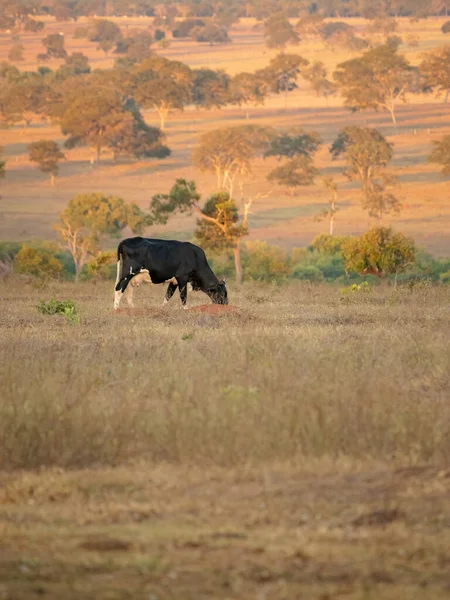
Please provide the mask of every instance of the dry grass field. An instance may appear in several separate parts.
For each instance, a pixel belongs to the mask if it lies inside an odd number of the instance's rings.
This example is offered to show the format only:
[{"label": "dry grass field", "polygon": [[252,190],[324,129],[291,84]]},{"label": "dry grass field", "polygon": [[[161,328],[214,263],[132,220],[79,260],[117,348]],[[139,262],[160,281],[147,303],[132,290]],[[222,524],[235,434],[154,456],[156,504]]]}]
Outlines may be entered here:
[{"label": "dry grass field", "polygon": [[[282,287],[248,284],[239,292],[230,289],[230,302],[240,310],[213,315],[198,310],[182,311],[178,297],[162,309],[163,288],[147,285],[136,294],[137,310],[113,314],[111,284],[51,284],[45,289],[13,280],[1,288],[0,374],[2,382],[0,430],[0,597],[12,600],[37,598],[109,600],[287,599],[447,599],[450,592],[450,406],[450,339],[448,335],[450,290],[447,286],[406,288],[378,287],[373,292],[342,296],[338,287],[292,284]],[[63,317],[38,314],[37,301],[54,297],[76,300],[81,323],[72,325]],[[203,294],[190,294],[191,307],[205,303]]]},{"label": "dry grass field", "polygon": [[[401,213],[387,218],[398,230],[410,235],[437,255],[448,255],[450,248],[450,206],[448,200],[448,181],[442,179],[437,166],[426,163],[433,141],[450,132],[447,105],[431,96],[410,96],[408,103],[398,107],[398,128],[393,127],[387,114],[369,111],[353,114],[344,108],[339,97],[329,99],[317,98],[303,81],[298,89],[289,95],[287,111],[282,98],[272,95],[264,106],[248,107],[249,121],[288,129],[295,125],[318,131],[326,144],[319,153],[318,163],[323,175],[335,175],[341,186],[339,211],[336,226],[336,234],[360,234],[372,224],[359,205],[357,190],[342,177],[342,162],[331,162],[327,147],[341,128],[351,123],[378,127],[395,145],[394,165],[401,185],[396,192],[401,198],[403,209]],[[0,130],[0,145],[4,145],[8,159],[6,180],[1,183],[0,214],[0,239],[17,240],[55,237],[51,227],[59,213],[75,193],[97,191],[118,194],[146,209],[153,193],[166,192],[176,177],[194,178],[204,195],[214,191],[214,177],[192,168],[191,152],[201,134],[215,128],[246,123],[246,109],[229,107],[221,110],[189,110],[171,115],[167,128],[167,142],[173,152],[169,160],[121,161],[116,165],[106,153],[100,165],[91,169],[88,148],[67,151],[67,162],[62,165],[56,188],[51,188],[46,177],[29,163],[26,148],[27,144],[38,139],[63,140],[58,126],[35,123],[23,132],[21,127]],[[257,160],[252,172],[244,181],[244,195],[270,194],[255,204],[250,220],[251,238],[265,240],[288,248],[308,244],[316,234],[326,231],[326,224],[314,219],[326,207],[326,192],[319,179],[315,185],[300,189],[297,196],[292,197],[282,188],[275,188],[266,181],[266,175],[275,163],[271,160]],[[262,31],[252,20],[243,20],[230,31],[234,43],[224,46],[214,46],[173,39],[169,48],[155,50],[168,58],[181,60],[193,67],[223,68],[231,74],[263,68],[277,52],[264,47]],[[75,27],[85,22],[82,18],[77,24],[48,21],[42,34],[22,34],[26,57],[20,68],[36,68],[36,54],[43,50],[40,40],[49,33],[64,31],[68,52],[80,51],[89,56],[93,68],[111,67],[115,58],[96,49],[96,44],[72,38]],[[401,49],[414,64],[420,63],[421,53],[447,42],[440,30],[443,19],[429,19],[414,23],[402,18],[399,33],[405,42]],[[307,40],[298,46],[288,47],[288,52],[298,52],[310,60],[323,60],[331,74],[336,64],[356,54],[324,46],[318,42]],[[194,224],[193,217],[172,218],[167,227],[154,228],[151,234],[190,239]],[[123,28],[148,27],[152,19],[117,19]],[[6,59],[10,46],[10,36],[3,34],[0,38],[0,60]],[[157,114],[148,111],[146,118],[149,123],[158,124]],[[362,33],[368,22],[351,20]],[[407,45],[412,35],[418,46]],[[50,61],[49,67],[58,66],[58,61]]]}]

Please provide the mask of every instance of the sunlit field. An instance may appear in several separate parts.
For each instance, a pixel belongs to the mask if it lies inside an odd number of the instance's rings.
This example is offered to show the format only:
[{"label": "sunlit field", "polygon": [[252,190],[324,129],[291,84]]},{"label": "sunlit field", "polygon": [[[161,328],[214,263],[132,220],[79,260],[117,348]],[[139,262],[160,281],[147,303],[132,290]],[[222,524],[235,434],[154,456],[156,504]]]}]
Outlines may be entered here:
[{"label": "sunlit field", "polygon": [[[59,126],[35,123],[25,130],[21,126],[0,130],[0,145],[4,146],[8,161],[6,180],[1,183],[0,235],[3,240],[26,240],[33,238],[54,238],[52,224],[70,199],[77,193],[96,191],[118,194],[146,209],[153,194],[167,191],[177,177],[194,178],[204,197],[215,190],[215,178],[194,168],[191,162],[191,153],[200,135],[215,128],[250,123],[267,124],[287,131],[295,125],[320,134],[325,143],[318,155],[317,164],[323,176],[334,175],[341,188],[335,234],[360,234],[373,223],[359,205],[358,190],[342,176],[343,162],[331,160],[328,148],[340,129],[349,124],[377,127],[395,146],[393,166],[401,183],[395,193],[401,198],[402,212],[385,218],[386,223],[409,235],[437,255],[448,255],[450,247],[450,207],[448,201],[448,181],[441,177],[438,166],[426,163],[434,141],[449,133],[448,108],[442,99],[427,95],[410,96],[407,104],[398,106],[398,127],[393,127],[388,114],[369,111],[353,114],[343,107],[339,96],[328,98],[317,97],[301,79],[299,89],[289,94],[285,110],[283,97],[271,95],[264,106],[228,107],[221,110],[187,110],[169,116],[166,132],[172,154],[168,159],[143,161],[120,159],[116,165],[108,153],[103,154],[101,164],[91,168],[89,149],[82,148],[66,151],[67,161],[62,164],[56,187],[51,188],[47,177],[29,163],[26,145],[39,139],[52,139],[63,142]],[[257,159],[252,171],[243,181],[243,197],[260,194],[267,196],[255,202],[249,222],[251,239],[260,239],[289,248],[309,243],[314,236],[327,230],[326,223],[317,221],[316,216],[326,208],[327,192],[318,177],[315,185],[300,188],[292,198],[282,187],[268,183],[265,176],[276,164],[275,159]],[[262,29],[252,20],[244,19],[231,30],[232,44],[215,46],[174,39],[166,50],[155,46],[156,52],[169,58],[181,60],[193,67],[223,68],[231,74],[265,67],[277,52],[264,47]],[[96,49],[96,44],[73,38],[73,29],[87,20],[81,18],[77,24],[48,22],[42,34],[23,34],[25,60],[19,68],[36,68],[36,55],[42,51],[41,38],[49,33],[64,32],[68,52],[81,51],[89,57],[93,68],[112,67],[115,56]],[[444,20],[432,18],[415,23],[401,18],[398,34],[405,40],[400,49],[414,65],[419,63],[423,52],[447,43],[440,29]],[[287,52],[297,52],[309,60],[322,60],[328,67],[330,77],[337,63],[358,54],[325,46],[322,42],[306,40],[297,46],[289,46]],[[173,217],[167,226],[153,228],[151,234],[190,239],[194,224],[194,217]],[[116,19],[126,32],[126,26],[147,28],[152,19]],[[5,34],[0,37],[0,60],[7,58],[10,37]],[[157,114],[150,111],[144,113],[148,123],[158,125]],[[360,33],[368,23],[363,20],[351,20]],[[53,60],[45,64],[55,68],[61,62]],[[415,38],[417,46],[407,43]],[[236,190],[238,201],[242,191]]]},{"label": "sunlit field", "polygon": [[[163,310],[161,286],[143,286],[135,298],[136,310],[113,313],[111,284],[52,284],[41,290],[33,284],[12,281],[1,289],[1,329],[0,498],[0,587],[8,598],[234,598],[262,598],[443,599],[448,597],[450,458],[450,388],[449,287],[378,287],[372,292],[344,294],[335,286],[247,284],[240,292],[230,289],[230,301],[239,311],[215,315],[182,310],[177,296]],[[72,324],[63,317],[38,314],[38,300],[54,296],[76,300],[81,322]],[[204,303],[206,296],[190,293],[190,306]]]}]

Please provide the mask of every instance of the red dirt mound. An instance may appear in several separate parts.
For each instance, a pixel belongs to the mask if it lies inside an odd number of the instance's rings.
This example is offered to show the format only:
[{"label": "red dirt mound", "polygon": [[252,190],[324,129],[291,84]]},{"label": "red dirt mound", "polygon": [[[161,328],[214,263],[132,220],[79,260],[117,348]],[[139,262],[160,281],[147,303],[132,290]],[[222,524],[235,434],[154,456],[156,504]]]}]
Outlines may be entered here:
[{"label": "red dirt mound", "polygon": [[187,309],[188,312],[196,312],[210,314],[214,315],[235,312],[239,311],[239,307],[232,305],[205,304],[207,305],[201,305],[197,306]]}]

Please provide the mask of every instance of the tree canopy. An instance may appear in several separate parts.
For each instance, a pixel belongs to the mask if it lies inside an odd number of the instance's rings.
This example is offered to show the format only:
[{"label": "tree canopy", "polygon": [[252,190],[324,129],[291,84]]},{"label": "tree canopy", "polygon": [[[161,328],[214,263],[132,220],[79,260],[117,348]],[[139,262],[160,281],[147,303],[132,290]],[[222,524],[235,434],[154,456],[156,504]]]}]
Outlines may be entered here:
[{"label": "tree canopy", "polygon": [[36,163],[42,172],[50,174],[52,186],[54,184],[54,178],[59,172],[59,162],[66,158],[64,154],[59,147],[59,145],[53,140],[40,140],[30,144],[28,147],[30,161]]},{"label": "tree canopy", "polygon": [[345,100],[345,104],[353,110],[363,110],[369,108],[386,111],[390,113],[393,123],[396,124],[395,109],[399,100],[405,101],[405,97],[413,81],[413,70],[409,63],[404,56],[398,54],[398,45],[388,43],[365,52],[362,57],[353,59],[340,64],[334,73],[334,77]]},{"label": "tree canopy", "polygon": [[268,48],[284,48],[289,44],[298,44],[300,40],[299,36],[284,14],[285,13],[280,12],[272,15],[264,22],[264,35]]}]

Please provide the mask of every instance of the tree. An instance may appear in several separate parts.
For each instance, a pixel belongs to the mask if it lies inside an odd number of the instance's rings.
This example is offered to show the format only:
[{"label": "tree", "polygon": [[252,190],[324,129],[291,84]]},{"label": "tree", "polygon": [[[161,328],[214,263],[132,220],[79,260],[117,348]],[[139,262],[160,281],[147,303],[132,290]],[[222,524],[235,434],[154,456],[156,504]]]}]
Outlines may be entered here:
[{"label": "tree", "polygon": [[100,193],[91,193],[74,196],[60,216],[60,220],[55,227],[63,241],[63,245],[70,253],[73,259],[75,267],[75,281],[77,282],[83,266],[88,262],[89,258],[96,255],[99,251],[101,237],[107,235],[119,235],[126,226],[130,227],[134,233],[140,234],[149,221],[136,204],[126,204],[124,200],[115,196],[106,196]]},{"label": "tree", "polygon": [[211,131],[202,135],[199,143],[193,151],[193,163],[203,171],[208,171],[216,174],[218,190],[227,190],[231,198],[233,194],[233,189],[236,178],[250,172],[253,159],[259,154],[263,154],[275,132],[270,128],[252,125],[246,125],[237,127],[225,128]]},{"label": "tree", "polygon": [[327,70],[323,62],[319,61],[315,61],[310,67],[304,69],[302,73],[303,77],[310,83],[317,96],[324,96],[328,103],[328,97],[334,95],[336,92],[336,87],[332,82],[327,79]]},{"label": "tree", "polygon": [[313,165],[313,156],[317,151],[321,144],[320,137],[314,132],[309,134],[301,129],[292,131],[292,135],[285,133],[271,139],[270,144],[264,155],[266,157],[277,156],[279,161],[286,159],[283,165],[275,168],[267,175],[267,179],[286,186],[291,189],[292,194],[295,187],[307,185],[313,183],[315,177],[319,172]]},{"label": "tree", "polygon": [[196,28],[204,27],[206,25],[206,21],[202,19],[196,18],[187,18],[177,24],[177,28],[172,31],[173,38],[185,38],[190,37],[192,31]]},{"label": "tree", "polygon": [[195,105],[203,107],[208,109],[213,108],[219,108],[225,105],[230,99],[230,79],[227,73],[223,70],[201,69],[192,71],[193,78],[192,85],[192,99]]},{"label": "tree", "polygon": [[450,45],[436,49],[424,55],[423,61],[419,67],[420,72],[424,78],[426,86],[435,90],[436,95],[445,94],[445,102],[447,102],[450,91]]},{"label": "tree", "polygon": [[363,275],[368,274],[373,274],[381,277],[387,274],[397,275],[415,262],[416,251],[413,240],[400,233],[396,233],[390,228],[381,227],[372,229],[358,238],[346,238],[342,244],[342,253],[345,261],[346,269]]},{"label": "tree", "polygon": [[35,116],[41,116],[46,114],[48,106],[52,93],[50,79],[46,73],[42,74],[39,72],[23,72],[6,88],[7,92],[6,99],[7,113],[9,109],[10,122],[15,122],[23,120],[27,126]]},{"label": "tree", "polygon": [[252,242],[248,241],[245,244],[246,249],[245,266],[245,273],[252,279],[258,281],[282,281],[288,274],[289,270],[287,256],[285,250],[276,245],[270,245],[266,242],[257,240]]},{"label": "tree", "polygon": [[450,21],[447,21],[442,25],[441,30],[444,34],[446,34],[450,33]]},{"label": "tree", "polygon": [[13,62],[23,61],[24,59],[24,47],[22,43],[15,43],[11,48],[8,54],[8,59]]},{"label": "tree", "polygon": [[231,42],[226,28],[210,20],[206,25],[192,29],[191,33],[191,37],[195,40],[199,42],[208,42],[211,46],[217,44],[226,44]]},{"label": "tree", "polygon": [[89,36],[90,41],[98,42],[98,48],[102,50],[107,54],[119,42],[123,39],[122,33],[120,27],[115,23],[106,19],[96,19],[94,22],[94,26]]},{"label": "tree", "polygon": [[266,45],[270,48],[283,48],[290,44],[298,44],[300,40],[298,35],[293,27],[283,13],[275,13],[264,22],[264,36],[266,41]]},{"label": "tree", "polygon": [[371,215],[376,217],[381,221],[383,214],[392,211],[398,211],[400,207],[398,199],[388,190],[395,182],[395,178],[387,169],[393,155],[393,147],[379,131],[375,129],[351,126],[343,129],[333,143],[330,150],[333,159],[343,156],[347,164],[347,169],[343,172],[350,181],[357,179],[361,182],[362,194],[362,205]]},{"label": "tree", "polygon": [[58,144],[52,140],[41,140],[29,144],[28,148],[30,161],[35,162],[43,173],[50,173],[51,185],[54,186],[55,182],[55,177],[59,171],[59,167],[58,163],[66,158],[64,154],[60,149]]},{"label": "tree", "polygon": [[14,262],[14,270],[18,273],[26,274],[36,276],[42,279],[58,279],[63,271],[64,265],[49,249],[43,248],[32,248],[24,244],[16,256]]},{"label": "tree", "polygon": [[65,63],[57,70],[55,74],[55,78],[60,80],[63,79],[67,79],[81,75],[89,74],[91,70],[89,63],[88,57],[80,52],[75,52],[65,58]]},{"label": "tree", "polygon": [[214,249],[217,251],[232,250],[234,257],[237,285],[241,285],[242,281],[242,270],[240,252],[240,239],[248,234],[247,221],[247,215],[241,223],[237,205],[227,192],[219,192],[212,195],[205,203],[201,211],[196,211],[199,216],[197,220],[197,227],[195,231],[195,236],[202,247]]},{"label": "tree", "polygon": [[266,157],[276,156],[280,160],[283,158],[294,158],[298,156],[311,157],[317,152],[322,142],[320,137],[316,132],[306,133],[301,127],[293,130],[291,135],[287,133],[282,133],[270,140],[270,145],[264,155]]},{"label": "tree", "polygon": [[139,157],[147,157],[151,156],[164,157],[170,153],[167,147],[162,144],[164,137],[160,131],[146,125],[134,102],[124,97],[120,90],[120,85],[115,83],[115,79],[104,79],[96,77],[88,80],[79,78],[81,83],[65,88],[61,107],[57,106],[55,114],[59,116],[62,132],[69,136],[64,145],[69,148],[85,144],[91,147],[99,161],[102,149],[111,147],[116,157],[122,154],[129,154]]},{"label": "tree", "polygon": [[5,176],[6,171],[5,166],[6,168],[6,162],[3,158],[3,149],[0,145],[0,179],[3,179]]},{"label": "tree", "polygon": [[351,50],[361,50],[367,47],[368,43],[364,40],[356,36],[354,28],[343,22],[328,22],[321,29],[321,35],[324,41],[330,46],[339,46]]},{"label": "tree", "polygon": [[230,89],[229,94],[231,103],[239,105],[253,104],[255,105],[264,104],[268,91],[267,84],[259,74],[242,72],[234,76],[230,82]]},{"label": "tree", "polygon": [[316,13],[312,14],[309,14],[299,19],[297,23],[295,28],[298,33],[303,37],[309,37],[313,38],[320,35],[323,27],[323,15]]},{"label": "tree", "polygon": [[64,58],[68,55],[65,49],[65,40],[63,34],[51,34],[44,38],[42,42],[46,49],[46,56],[49,58]]},{"label": "tree", "polygon": [[270,61],[269,65],[264,69],[257,71],[257,75],[263,79],[267,84],[272,92],[277,94],[284,93],[285,101],[285,109],[287,106],[287,94],[298,87],[297,82],[299,76],[303,68],[307,66],[309,62],[301,56],[294,54],[290,54],[280,53]]},{"label": "tree", "polygon": [[433,141],[434,147],[431,153],[428,158],[428,162],[435,163],[441,165],[442,167],[441,173],[444,175],[450,175],[450,135],[445,135],[440,141]]},{"label": "tree", "polygon": [[338,194],[338,189],[336,181],[331,177],[324,177],[322,181],[324,185],[330,193],[328,202],[329,204],[328,208],[316,217],[317,220],[327,219],[329,223],[329,236],[333,236],[334,232],[334,228],[335,216],[338,210],[337,204]]},{"label": "tree", "polygon": [[397,46],[389,43],[368,51],[360,58],[353,59],[340,64],[333,75],[345,99],[345,104],[353,110],[363,110],[369,108],[386,111],[390,113],[393,123],[396,124],[395,109],[399,100],[406,101],[406,94],[410,87],[413,80],[413,72],[412,68],[406,59],[397,53]]},{"label": "tree", "polygon": [[280,166],[272,170],[267,176],[268,181],[272,181],[289,188],[292,196],[296,187],[309,185],[313,183],[318,171],[314,166],[311,159],[303,156],[297,156],[297,157],[289,160]]},{"label": "tree", "polygon": [[166,223],[172,214],[190,212],[194,210],[198,218],[197,223],[196,236],[203,247],[213,248],[219,251],[232,250],[234,257],[237,284],[240,285],[242,281],[242,271],[240,249],[240,241],[242,237],[248,234],[247,220],[254,198],[250,198],[244,203],[242,216],[235,202],[226,191],[213,194],[206,202],[202,209],[199,204],[200,195],[197,191],[195,182],[178,179],[168,194],[158,194],[153,197],[150,205],[149,222],[154,223]]},{"label": "tree", "polygon": [[158,113],[160,120],[160,126],[163,130],[170,111],[175,109],[182,110],[191,100],[192,72],[188,66],[178,61],[172,61],[162,57],[156,56],[147,59],[135,66],[132,72],[133,80],[133,96],[137,103],[144,108],[154,108]]}]

